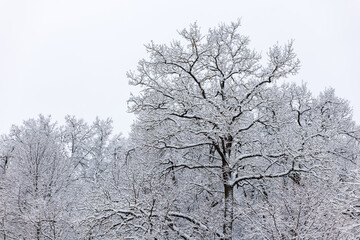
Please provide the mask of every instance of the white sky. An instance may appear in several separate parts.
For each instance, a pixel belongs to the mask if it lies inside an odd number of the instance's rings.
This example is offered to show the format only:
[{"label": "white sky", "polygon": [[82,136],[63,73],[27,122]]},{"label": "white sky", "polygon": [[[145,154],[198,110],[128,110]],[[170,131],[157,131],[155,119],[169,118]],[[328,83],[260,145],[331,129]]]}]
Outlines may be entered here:
[{"label": "white sky", "polygon": [[146,56],[143,45],[152,40],[158,43],[167,43],[177,38],[177,32],[196,20],[204,32],[222,22],[227,23],[242,18],[242,34],[250,36],[252,47],[265,53],[270,46],[277,42],[284,43],[291,39],[295,39],[295,49],[302,63],[301,73],[292,78],[300,83],[304,80],[315,94],[327,87],[335,88],[337,95],[349,100],[353,108],[355,121],[360,122],[360,0],[307,0],[303,1],[279,0],[226,1],[202,0],[161,1],[113,0],[46,0],[40,1],[0,0],[0,133],[7,133],[12,124],[21,124],[23,120],[42,114],[51,115],[54,120],[63,123],[64,116],[70,114],[92,123],[96,116],[103,118],[111,117],[114,121],[115,130],[125,134],[129,132],[133,117],[127,113],[126,102],[132,90],[125,75],[127,71],[136,68],[138,60]]}]

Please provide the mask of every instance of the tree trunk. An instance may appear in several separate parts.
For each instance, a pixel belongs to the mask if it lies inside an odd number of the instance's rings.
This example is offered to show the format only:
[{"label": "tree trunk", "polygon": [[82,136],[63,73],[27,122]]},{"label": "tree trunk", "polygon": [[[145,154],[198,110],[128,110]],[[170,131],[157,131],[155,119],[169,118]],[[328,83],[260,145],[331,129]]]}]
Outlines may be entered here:
[{"label": "tree trunk", "polygon": [[223,174],[224,192],[224,221],[223,228],[224,240],[231,240],[232,238],[233,222],[233,209],[234,203],[233,188],[235,188],[231,185],[229,185],[229,180],[231,179],[232,175],[232,170],[229,165],[229,160],[231,156],[231,151],[232,147],[233,139],[231,135],[228,135],[223,142],[224,149],[222,163]]},{"label": "tree trunk", "polygon": [[36,240],[40,240],[41,228],[41,223],[40,222],[36,222]]},{"label": "tree trunk", "polygon": [[225,181],[224,188],[225,205],[224,210],[224,221],[223,228],[224,240],[230,240],[232,239],[233,221],[233,207],[234,203],[233,192],[233,186],[228,185]]}]

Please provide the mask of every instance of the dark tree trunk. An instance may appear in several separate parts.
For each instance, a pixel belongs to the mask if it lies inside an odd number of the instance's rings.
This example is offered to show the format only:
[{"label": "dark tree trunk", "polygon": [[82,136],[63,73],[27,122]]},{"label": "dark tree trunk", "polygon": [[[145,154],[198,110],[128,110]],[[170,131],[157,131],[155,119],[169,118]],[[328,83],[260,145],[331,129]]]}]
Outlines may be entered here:
[{"label": "dark tree trunk", "polygon": [[224,221],[223,228],[224,240],[230,240],[232,239],[233,221],[233,207],[234,203],[233,190],[233,186],[231,186],[225,183],[224,186],[224,200],[225,204],[224,209]]}]

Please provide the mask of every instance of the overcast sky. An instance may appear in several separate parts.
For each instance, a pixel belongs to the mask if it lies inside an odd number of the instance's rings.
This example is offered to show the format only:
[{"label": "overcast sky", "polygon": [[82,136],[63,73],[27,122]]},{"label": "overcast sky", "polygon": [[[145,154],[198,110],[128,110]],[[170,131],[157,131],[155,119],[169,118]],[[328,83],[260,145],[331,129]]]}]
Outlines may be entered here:
[{"label": "overcast sky", "polygon": [[126,71],[136,68],[138,60],[146,56],[143,45],[152,40],[158,43],[167,43],[177,38],[177,31],[189,26],[195,20],[204,32],[222,22],[227,23],[241,18],[242,25],[241,32],[251,38],[251,47],[265,53],[269,47],[277,42],[284,43],[291,39],[295,40],[294,48],[301,61],[302,68],[299,74],[291,78],[299,83],[306,82],[313,93],[317,94],[327,87],[335,88],[337,95],[349,100],[353,108],[355,121],[360,122],[360,0],[324,0],[292,1],[288,0],[238,1],[187,0],[175,1],[145,0],[141,1],[131,0],[64,0],[54,1],[48,0],[38,1],[0,0],[0,133],[7,133],[12,124],[21,124],[23,120],[35,117],[39,114],[50,115],[55,120],[63,124],[65,115],[70,114],[91,122],[98,116],[102,118],[112,117],[116,131],[127,134],[134,117],[127,113],[127,100],[132,89],[128,84]]}]

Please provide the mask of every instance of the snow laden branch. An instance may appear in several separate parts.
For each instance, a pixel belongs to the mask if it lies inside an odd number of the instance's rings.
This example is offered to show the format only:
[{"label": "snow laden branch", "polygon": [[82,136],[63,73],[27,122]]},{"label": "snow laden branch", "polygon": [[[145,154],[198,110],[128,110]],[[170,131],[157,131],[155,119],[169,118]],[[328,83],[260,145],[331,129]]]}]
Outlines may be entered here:
[{"label": "snow laden branch", "polygon": [[[213,232],[205,225],[198,220],[191,216],[187,214],[185,214],[178,212],[169,212],[168,215],[169,216],[180,218],[184,219],[196,225],[200,228],[206,231],[208,231]],[[220,237],[222,237],[222,234],[215,232],[214,231],[215,236]]]},{"label": "snow laden branch", "polygon": [[240,183],[240,182],[245,181],[254,180],[258,180],[266,178],[277,178],[282,177],[289,176],[290,173],[295,172],[308,172],[307,170],[301,169],[292,168],[287,171],[278,173],[270,174],[263,174],[248,176],[244,176],[238,177],[234,179],[230,179],[228,182],[228,185],[233,186]]}]

